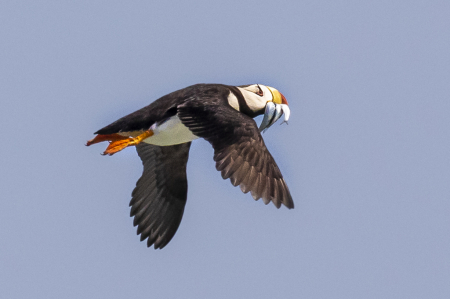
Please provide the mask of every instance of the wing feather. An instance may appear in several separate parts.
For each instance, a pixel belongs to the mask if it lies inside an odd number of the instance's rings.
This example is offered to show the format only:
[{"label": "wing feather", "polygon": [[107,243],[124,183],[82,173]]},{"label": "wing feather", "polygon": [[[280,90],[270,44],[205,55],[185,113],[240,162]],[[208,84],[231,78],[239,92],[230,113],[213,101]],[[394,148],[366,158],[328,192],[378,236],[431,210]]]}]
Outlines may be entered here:
[{"label": "wing feather", "polygon": [[224,179],[229,179],[234,186],[240,186],[244,193],[250,192],[255,200],[262,198],[267,205],[271,200],[278,209],[283,204],[290,209],[294,207],[291,195],[276,163],[266,147],[254,120],[248,116],[224,104],[219,99],[211,97],[198,100],[194,98],[188,99],[182,104],[178,106],[178,117],[194,134],[205,139],[211,143],[214,149],[214,159],[216,163],[216,168],[221,174]]},{"label": "wing feather", "polygon": [[141,235],[141,241],[147,239],[147,247],[154,245],[155,249],[162,248],[168,244],[175,234],[180,224],[182,218],[187,197],[187,189],[186,166],[191,142],[187,143],[163,147],[142,143],[136,146],[137,151],[143,163],[144,168],[143,173],[132,193],[130,216],[134,217],[133,225],[137,227],[137,234]]}]

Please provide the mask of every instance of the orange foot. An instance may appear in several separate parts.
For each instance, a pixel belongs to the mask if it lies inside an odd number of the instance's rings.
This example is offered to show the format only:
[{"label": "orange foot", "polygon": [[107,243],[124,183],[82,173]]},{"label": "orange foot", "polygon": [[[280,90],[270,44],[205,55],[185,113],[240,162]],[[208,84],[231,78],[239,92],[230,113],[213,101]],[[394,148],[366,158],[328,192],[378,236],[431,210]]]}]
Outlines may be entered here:
[{"label": "orange foot", "polygon": [[155,133],[151,130],[146,130],[148,131],[145,131],[141,134],[133,138],[129,138],[121,136],[122,138],[118,140],[117,139],[112,141],[104,152],[103,155],[110,155],[110,156],[120,151],[129,146],[135,146],[142,142],[145,139],[152,136]]},{"label": "orange foot", "polygon": [[115,141],[119,140],[128,139],[128,137],[117,134],[113,134],[103,135],[99,134],[92,139],[88,141],[87,140],[86,146],[90,146],[90,145],[105,141]]}]

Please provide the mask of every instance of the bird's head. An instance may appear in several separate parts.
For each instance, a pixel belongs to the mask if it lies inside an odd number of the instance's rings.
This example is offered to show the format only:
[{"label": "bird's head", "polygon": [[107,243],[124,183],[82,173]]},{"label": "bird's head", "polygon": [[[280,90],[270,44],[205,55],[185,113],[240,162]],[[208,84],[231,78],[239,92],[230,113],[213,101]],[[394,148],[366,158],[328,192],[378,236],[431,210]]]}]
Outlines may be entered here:
[{"label": "bird's head", "polygon": [[264,114],[263,120],[260,126],[260,131],[267,130],[272,125],[284,114],[284,122],[288,121],[290,114],[290,110],[286,98],[275,88],[259,84],[253,84],[251,85],[245,85],[236,87],[241,91],[244,98],[246,106],[251,113],[253,117],[259,115]]}]

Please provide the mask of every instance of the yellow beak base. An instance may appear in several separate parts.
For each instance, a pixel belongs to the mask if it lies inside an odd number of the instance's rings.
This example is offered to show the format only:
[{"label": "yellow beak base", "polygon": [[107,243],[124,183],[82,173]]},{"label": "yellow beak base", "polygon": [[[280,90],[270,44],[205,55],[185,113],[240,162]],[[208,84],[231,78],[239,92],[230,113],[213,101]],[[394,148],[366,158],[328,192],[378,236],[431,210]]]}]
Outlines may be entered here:
[{"label": "yellow beak base", "polygon": [[272,94],[273,101],[272,99],[272,101],[276,104],[284,104],[288,105],[288,103],[286,99],[277,89],[270,87],[268,87],[268,88]]}]

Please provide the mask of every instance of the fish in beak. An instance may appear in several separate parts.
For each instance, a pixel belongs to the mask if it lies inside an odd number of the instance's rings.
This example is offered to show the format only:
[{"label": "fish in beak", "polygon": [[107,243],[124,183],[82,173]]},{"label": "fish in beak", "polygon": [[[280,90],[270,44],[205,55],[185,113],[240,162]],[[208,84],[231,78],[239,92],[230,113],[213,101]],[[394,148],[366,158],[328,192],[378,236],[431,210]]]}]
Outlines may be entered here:
[{"label": "fish in beak", "polygon": [[265,109],[264,117],[259,128],[260,132],[264,132],[271,126],[284,114],[284,121],[280,124],[287,123],[290,115],[290,110],[288,106],[288,103],[285,97],[277,90],[269,86],[268,88],[272,94],[272,101],[267,102]]}]

